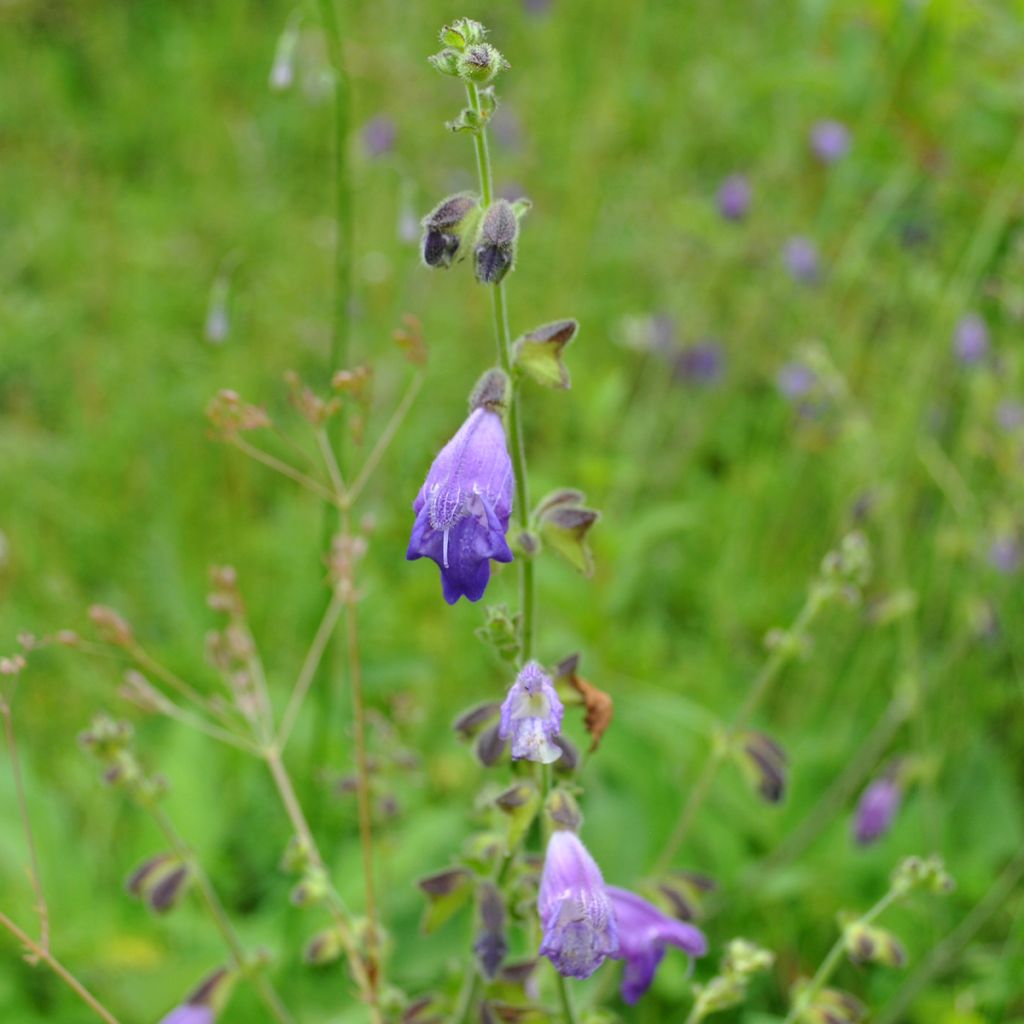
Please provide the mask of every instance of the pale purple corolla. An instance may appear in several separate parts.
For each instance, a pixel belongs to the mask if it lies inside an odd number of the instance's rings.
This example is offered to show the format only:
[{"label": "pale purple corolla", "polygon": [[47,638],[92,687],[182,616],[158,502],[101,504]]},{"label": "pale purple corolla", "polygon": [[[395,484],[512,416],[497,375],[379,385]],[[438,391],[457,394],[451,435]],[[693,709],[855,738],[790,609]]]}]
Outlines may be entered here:
[{"label": "pale purple corolla", "polygon": [[810,142],[812,150],[821,162],[827,164],[832,164],[843,158],[849,150],[850,142],[850,131],[842,122],[832,119],[818,121],[812,128],[810,135]]},{"label": "pale purple corolla", "polygon": [[509,563],[513,556],[506,539],[513,498],[513,473],[500,414],[486,405],[474,409],[459,430],[436,457],[412,506],[416,516],[406,557],[411,560],[429,556],[440,567],[444,599],[451,605],[464,596],[471,602],[482,598],[490,578],[490,560]]},{"label": "pale purple corolla", "polygon": [[608,885],[606,891],[611,901],[617,924],[619,943],[618,958],[626,960],[621,985],[622,999],[629,1004],[637,1002],[649,988],[668,945],[674,945],[692,957],[702,957],[707,951],[707,942],[702,932],[694,925],[671,918],[652,904],[632,892]]},{"label": "pale purple corolla", "polygon": [[735,173],[728,176],[722,183],[718,190],[716,198],[719,212],[724,219],[735,221],[742,220],[748,213],[751,201],[751,188],[746,175]]},{"label": "pale purple corolla", "polygon": [[983,317],[976,313],[968,313],[958,321],[954,334],[954,353],[959,362],[965,366],[974,366],[985,360],[989,349],[989,333],[987,325]]},{"label": "pale purple corolla", "polygon": [[888,774],[871,782],[863,793],[858,804],[854,820],[854,838],[859,845],[869,845],[887,833],[891,826],[901,802],[901,790],[897,780]]},{"label": "pale purple corolla", "polygon": [[812,285],[819,283],[821,276],[820,261],[817,247],[811,239],[803,236],[795,236],[786,241],[783,251],[783,261],[791,277],[796,281],[803,284]]},{"label": "pale purple corolla", "polygon": [[560,735],[564,711],[564,707],[555,690],[550,677],[546,675],[536,661],[530,661],[523,668],[510,688],[501,708],[499,735],[502,740],[511,740],[511,755],[513,759],[523,759],[544,764],[554,763],[562,756],[562,749],[554,741]]},{"label": "pale purple corolla", "polygon": [[213,1024],[215,1018],[213,1009],[206,1005],[187,1003],[172,1010],[170,1014],[163,1018],[160,1024]]},{"label": "pale purple corolla", "polygon": [[548,844],[538,895],[538,909],[543,931],[539,954],[548,958],[561,975],[580,979],[590,977],[606,958],[618,956],[620,948],[614,911],[599,868],[575,833],[561,830],[553,833]]}]

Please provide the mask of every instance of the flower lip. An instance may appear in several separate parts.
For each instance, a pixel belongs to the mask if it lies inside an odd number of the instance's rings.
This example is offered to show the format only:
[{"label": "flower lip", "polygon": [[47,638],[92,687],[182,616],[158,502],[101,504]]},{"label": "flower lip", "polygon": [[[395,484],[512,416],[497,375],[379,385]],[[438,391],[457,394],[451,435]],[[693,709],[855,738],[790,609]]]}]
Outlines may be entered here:
[{"label": "flower lip", "polygon": [[500,737],[504,740],[512,739],[512,759],[524,759],[546,764],[555,763],[562,755],[562,750],[555,741],[560,734],[564,711],[564,707],[553,686],[551,678],[545,674],[536,661],[530,661],[523,668],[510,688],[501,708]]},{"label": "flower lip", "polygon": [[606,889],[616,918],[620,950],[616,957],[627,961],[622,981],[622,995],[625,1002],[634,1003],[645,993],[652,983],[656,970],[665,954],[667,945],[673,945],[693,957],[705,956],[708,948],[706,938],[697,927],[689,923],[673,919],[635,893],[609,885]]}]

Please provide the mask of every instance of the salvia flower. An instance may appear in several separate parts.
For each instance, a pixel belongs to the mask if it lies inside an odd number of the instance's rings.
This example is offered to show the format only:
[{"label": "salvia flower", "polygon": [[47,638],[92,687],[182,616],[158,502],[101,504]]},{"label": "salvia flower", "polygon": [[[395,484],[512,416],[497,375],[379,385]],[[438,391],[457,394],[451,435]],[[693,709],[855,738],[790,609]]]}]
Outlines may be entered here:
[{"label": "salvia flower", "polygon": [[630,1005],[641,998],[650,986],[668,945],[674,945],[692,957],[703,956],[707,951],[707,942],[702,932],[694,925],[676,920],[664,914],[655,906],[632,892],[609,885],[606,890],[615,914],[619,940],[619,958],[626,960],[621,987],[622,999]]},{"label": "salvia flower", "polygon": [[821,277],[820,262],[817,248],[813,241],[803,236],[794,236],[787,241],[783,250],[783,261],[791,277],[799,283],[810,285],[818,284]]},{"label": "salvia flower", "polygon": [[504,740],[511,740],[511,752],[513,759],[524,759],[545,764],[553,763],[560,758],[562,751],[555,741],[561,730],[564,708],[549,678],[536,661],[530,661],[523,668],[512,685],[501,708],[500,737]]},{"label": "salvia flower", "polygon": [[490,575],[490,560],[509,563],[513,557],[506,538],[512,505],[513,474],[500,415],[488,406],[475,407],[457,433],[437,456],[412,506],[416,516],[406,557],[410,560],[428,556],[440,566],[444,599],[451,605],[464,596],[471,602],[483,597]]},{"label": "salvia flower", "polygon": [[745,175],[736,173],[728,176],[722,183],[718,190],[716,198],[719,212],[724,219],[732,221],[738,221],[746,218],[751,202],[751,188],[748,180]]},{"label": "salvia flower", "polygon": [[699,385],[711,385],[718,381],[724,373],[725,365],[724,351],[720,343],[709,339],[681,348],[675,358],[673,369],[676,379]]},{"label": "salvia flower", "polygon": [[614,912],[598,866],[575,834],[568,831],[555,831],[549,841],[538,894],[538,909],[544,936],[538,953],[549,959],[557,971],[564,976],[584,979],[592,975],[606,958],[619,955],[619,942]]},{"label": "salvia flower", "polygon": [[984,361],[989,351],[989,332],[985,320],[978,313],[968,313],[960,319],[956,326],[954,334],[954,353],[958,361],[965,366],[975,366]]},{"label": "salvia flower", "polygon": [[849,150],[850,142],[850,134],[848,128],[840,121],[830,119],[817,122],[811,129],[810,138],[811,148],[820,161],[825,164],[832,164],[843,158]]},{"label": "salvia flower", "polygon": [[854,820],[854,838],[859,845],[869,845],[885,835],[891,826],[901,801],[901,790],[897,781],[890,773],[875,780],[866,788],[859,801]]}]

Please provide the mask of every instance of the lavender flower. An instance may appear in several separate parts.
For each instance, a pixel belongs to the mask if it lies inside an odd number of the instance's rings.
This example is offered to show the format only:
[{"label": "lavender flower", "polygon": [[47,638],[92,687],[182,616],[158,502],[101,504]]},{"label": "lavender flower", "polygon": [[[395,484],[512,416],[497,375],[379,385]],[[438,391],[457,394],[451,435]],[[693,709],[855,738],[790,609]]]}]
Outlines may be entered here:
[{"label": "lavender flower", "polygon": [[954,353],[960,363],[965,366],[973,366],[982,362],[988,354],[989,346],[989,334],[986,322],[978,313],[968,313],[959,320],[954,333]]},{"label": "lavender flower", "polygon": [[835,120],[823,120],[818,122],[812,127],[810,135],[810,144],[813,151],[820,161],[825,164],[832,164],[843,158],[849,150],[850,142],[850,134],[848,129],[842,122]]},{"label": "lavender flower", "polygon": [[705,340],[681,349],[675,358],[674,371],[676,378],[692,383],[710,385],[719,380],[724,371],[724,354],[720,344],[713,340]]},{"label": "lavender flower", "polygon": [[656,970],[670,943],[693,957],[703,956],[707,951],[707,942],[702,932],[693,925],[670,918],[650,903],[633,893],[616,887],[608,886],[606,891],[611,901],[617,923],[620,947],[618,957],[626,961],[621,988],[622,999],[629,1004],[637,1002],[651,985]]},{"label": "lavender flower", "polygon": [[996,570],[1005,575],[1012,574],[1020,568],[1022,560],[1022,553],[1021,546],[1017,538],[1010,534],[1004,534],[994,538],[989,547],[988,555],[990,563]]},{"label": "lavender flower", "polygon": [[562,756],[562,750],[554,741],[560,734],[564,710],[550,679],[536,661],[530,661],[523,668],[512,685],[502,706],[499,733],[501,740],[511,739],[512,759],[524,759],[544,764],[554,763]]},{"label": "lavender flower", "polygon": [[811,368],[800,362],[790,362],[781,367],[776,376],[776,384],[779,391],[787,400],[794,401],[807,397],[815,386],[817,382],[817,376]]},{"label": "lavender flower", "polygon": [[406,557],[411,561],[425,556],[434,560],[440,568],[445,601],[453,605],[461,596],[475,602],[482,597],[490,577],[489,561],[510,562],[513,556],[505,538],[512,507],[513,474],[500,415],[488,407],[482,406],[473,410],[460,429],[436,457],[413,505],[416,516]]},{"label": "lavender flower", "polygon": [[388,154],[393,149],[397,133],[394,121],[386,115],[381,114],[371,118],[362,128],[362,142],[368,156],[372,158],[377,158]]},{"label": "lavender flower", "polygon": [[213,1009],[208,1006],[189,1003],[180,1006],[175,1009],[160,1022],[160,1024],[213,1024],[215,1018]]},{"label": "lavender flower", "polygon": [[896,780],[890,773],[875,780],[866,788],[859,801],[854,821],[854,838],[859,845],[869,845],[887,833],[890,828],[901,801],[901,790]]},{"label": "lavender flower", "polygon": [[746,218],[751,202],[751,190],[749,182],[745,175],[735,173],[727,177],[722,183],[716,195],[718,209],[722,217],[731,221],[738,221]]},{"label": "lavender flower", "polygon": [[820,262],[817,248],[813,241],[803,236],[794,236],[786,242],[783,252],[783,261],[792,278],[799,283],[811,285],[817,284],[820,280]]},{"label": "lavender flower", "polygon": [[591,976],[606,958],[619,955],[619,944],[615,916],[599,868],[575,834],[568,831],[555,831],[549,841],[538,896],[538,907],[543,933],[539,954],[548,957],[558,972],[564,976],[583,979]]}]

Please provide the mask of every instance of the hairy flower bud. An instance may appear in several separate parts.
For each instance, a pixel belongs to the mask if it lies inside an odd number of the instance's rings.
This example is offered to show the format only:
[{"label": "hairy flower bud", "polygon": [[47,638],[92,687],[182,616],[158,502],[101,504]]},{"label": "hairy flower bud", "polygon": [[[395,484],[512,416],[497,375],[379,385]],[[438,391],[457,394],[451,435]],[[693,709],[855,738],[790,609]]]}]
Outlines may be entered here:
[{"label": "hairy flower bud", "polygon": [[514,266],[518,231],[518,220],[511,203],[504,199],[498,199],[488,207],[483,218],[474,253],[476,278],[481,284],[498,284]]},{"label": "hairy flower bud", "polygon": [[484,84],[492,80],[499,72],[508,68],[509,64],[495,47],[485,42],[479,42],[468,46],[458,57],[457,69],[459,76],[465,80],[480,84]]},{"label": "hairy flower bud", "polygon": [[421,221],[424,231],[422,242],[422,256],[424,264],[430,267],[448,268],[460,255],[464,240],[471,235],[479,213],[479,199],[468,191],[447,196]]}]

